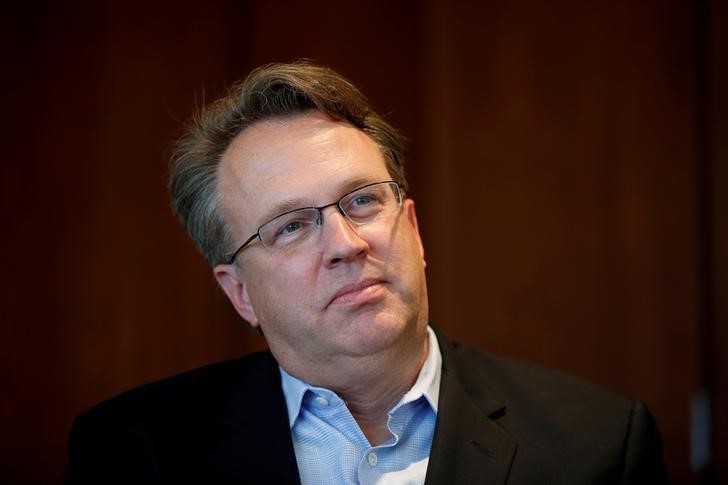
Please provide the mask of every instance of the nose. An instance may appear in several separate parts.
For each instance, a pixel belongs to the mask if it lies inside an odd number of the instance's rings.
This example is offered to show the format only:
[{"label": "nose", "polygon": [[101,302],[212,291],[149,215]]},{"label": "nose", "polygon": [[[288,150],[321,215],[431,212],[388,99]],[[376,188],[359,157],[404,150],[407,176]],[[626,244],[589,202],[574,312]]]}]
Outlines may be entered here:
[{"label": "nose", "polygon": [[346,262],[354,260],[363,255],[368,251],[369,247],[368,243],[363,239],[351,221],[349,221],[337,207],[330,207],[325,216],[322,210],[321,216],[324,220],[321,229],[322,245],[324,252],[325,263],[328,267],[332,267],[342,262]]}]

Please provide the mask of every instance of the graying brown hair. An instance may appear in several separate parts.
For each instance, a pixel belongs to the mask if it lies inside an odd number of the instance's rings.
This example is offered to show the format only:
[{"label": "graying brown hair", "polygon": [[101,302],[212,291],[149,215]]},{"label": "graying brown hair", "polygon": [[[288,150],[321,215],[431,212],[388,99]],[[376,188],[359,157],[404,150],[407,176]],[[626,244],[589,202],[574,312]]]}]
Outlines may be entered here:
[{"label": "graying brown hair", "polygon": [[319,111],[336,121],[346,121],[366,133],[380,148],[391,178],[406,188],[404,169],[404,145],[402,136],[374,110],[365,96],[347,80],[331,69],[305,60],[288,64],[270,64],[255,69],[243,80],[234,85],[224,97],[201,109],[193,117],[184,134],[176,143],[171,162],[169,188],[173,210],[208,262],[212,266],[227,262],[235,244],[222,213],[220,193],[218,189],[218,167],[223,154],[234,138],[247,127],[262,120],[293,115],[309,111]]}]

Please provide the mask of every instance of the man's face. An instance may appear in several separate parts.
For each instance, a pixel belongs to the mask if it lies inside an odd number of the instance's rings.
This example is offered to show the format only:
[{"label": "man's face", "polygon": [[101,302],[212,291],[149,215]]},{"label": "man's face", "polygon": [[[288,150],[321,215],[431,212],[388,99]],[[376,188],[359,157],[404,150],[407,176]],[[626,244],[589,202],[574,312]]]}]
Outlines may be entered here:
[{"label": "man's face", "polygon": [[[286,370],[294,373],[303,366],[342,363],[353,358],[403,351],[426,332],[427,304],[423,252],[412,199],[405,199],[401,209],[393,215],[356,227],[331,206],[323,210],[323,223],[304,247],[282,252],[270,251],[257,240],[238,255],[238,265],[221,265],[215,268],[216,277],[239,313],[254,326],[260,326],[273,353]],[[391,179],[378,147],[366,134],[346,123],[332,121],[323,115],[314,113],[256,123],[243,131],[224,153],[219,170],[219,183],[225,215],[236,241],[244,241],[264,223],[286,210],[329,204],[362,185]]]}]

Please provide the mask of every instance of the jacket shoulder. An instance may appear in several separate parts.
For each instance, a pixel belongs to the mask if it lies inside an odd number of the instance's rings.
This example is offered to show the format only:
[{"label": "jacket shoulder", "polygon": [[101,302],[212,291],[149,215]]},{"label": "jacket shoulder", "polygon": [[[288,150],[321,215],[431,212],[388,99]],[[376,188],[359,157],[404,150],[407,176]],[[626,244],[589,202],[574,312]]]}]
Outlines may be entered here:
[{"label": "jacket shoulder", "polygon": [[[236,436],[234,427],[238,425],[244,435],[264,429],[267,434],[258,440],[257,445],[266,448],[265,436],[270,435],[272,441],[286,436],[285,408],[280,391],[280,381],[277,364],[269,353],[257,353],[242,358],[210,365],[130,390],[97,405],[79,415],[72,425],[68,443],[68,462],[65,475],[65,483],[211,483],[210,475],[217,470],[209,467],[207,461],[225,456],[225,443]],[[262,409],[270,409],[273,416],[262,424],[233,422],[236,416],[261,422]],[[252,459],[259,459],[251,447]]]},{"label": "jacket shoulder", "polygon": [[480,390],[482,382],[487,382],[490,392],[495,390],[509,407],[524,407],[543,408],[566,407],[568,412],[589,408],[594,411],[603,409],[612,414],[619,410],[629,413],[635,401],[631,398],[568,373],[523,360],[497,356],[484,352],[465,344],[453,343],[452,347],[454,360],[457,364],[463,384],[474,391]]},{"label": "jacket shoulder", "polygon": [[253,371],[259,371],[261,367],[275,370],[277,365],[268,353],[261,352],[252,354],[236,359],[215,363],[134,388],[102,402],[79,415],[79,419],[105,420],[103,419],[120,420],[168,419],[176,414],[185,414],[189,417],[191,412],[195,414],[211,410],[201,408],[209,408],[224,404],[229,395],[241,386],[245,386],[247,380]]},{"label": "jacket shoulder", "polygon": [[[564,372],[521,360],[495,356],[462,344],[451,344],[449,360],[463,386],[476,402],[490,402],[488,409],[499,409],[489,416],[518,446],[511,477],[517,483],[557,476],[559,482],[651,483],[664,483],[668,481],[662,456],[662,444],[656,422],[644,403]],[[577,468],[564,465],[569,463],[579,463]]]}]

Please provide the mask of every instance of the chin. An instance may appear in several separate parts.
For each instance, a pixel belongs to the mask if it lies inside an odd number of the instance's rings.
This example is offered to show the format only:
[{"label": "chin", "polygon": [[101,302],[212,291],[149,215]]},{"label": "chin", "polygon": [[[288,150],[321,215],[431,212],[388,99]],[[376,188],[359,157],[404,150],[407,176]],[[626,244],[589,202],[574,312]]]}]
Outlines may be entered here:
[{"label": "chin", "polygon": [[375,314],[361,315],[353,321],[350,327],[350,338],[351,350],[357,355],[370,355],[390,348],[403,347],[417,331],[411,322],[416,321],[416,317],[410,320],[402,317],[403,312],[379,312]]}]

